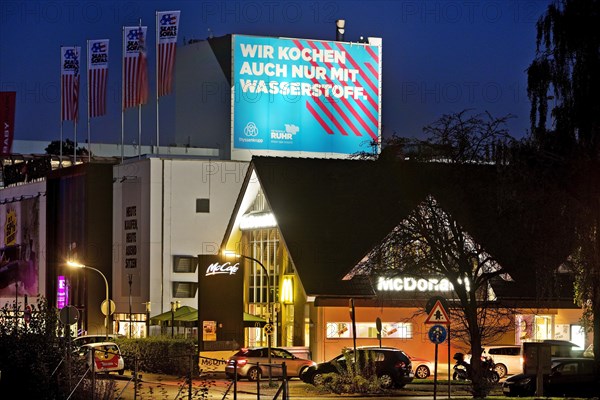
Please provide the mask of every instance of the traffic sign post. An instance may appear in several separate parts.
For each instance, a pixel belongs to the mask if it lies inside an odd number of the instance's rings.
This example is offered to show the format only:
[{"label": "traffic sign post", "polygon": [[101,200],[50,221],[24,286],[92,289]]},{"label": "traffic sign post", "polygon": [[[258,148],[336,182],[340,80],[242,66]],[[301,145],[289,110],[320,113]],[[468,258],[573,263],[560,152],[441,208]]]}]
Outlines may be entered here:
[{"label": "traffic sign post", "polygon": [[382,335],[381,336],[382,330],[382,323],[381,318],[377,317],[376,320],[376,325],[377,337],[379,341],[379,346],[381,349],[382,345],[382,339],[381,341]]},{"label": "traffic sign post", "polygon": [[430,341],[437,345],[444,342],[446,340],[447,336],[447,331],[445,327],[441,325],[435,325],[430,328],[430,329],[428,333],[428,338],[429,336]]},{"label": "traffic sign post", "polygon": [[437,375],[438,353],[438,345],[446,340],[447,334],[446,328],[441,325],[435,325],[430,328],[428,335],[431,342],[435,343],[435,361],[434,368],[435,372],[434,381],[434,393],[433,398],[436,399],[437,387]]},{"label": "traffic sign post", "polygon": [[274,328],[273,324],[269,323],[268,323],[264,325],[264,330],[267,335],[272,335],[274,331]]},{"label": "traffic sign post", "polygon": [[[434,368],[435,372],[434,379],[434,392],[433,399],[436,400],[437,386],[438,345],[444,342],[448,337],[448,370],[450,371],[450,342],[449,334],[450,320],[448,314],[448,306],[446,300],[443,298],[438,296],[434,296],[427,301],[426,309],[428,316],[424,324],[434,324],[434,326],[430,328],[428,335],[429,339],[435,344],[435,355]],[[448,396],[450,399],[450,373],[448,371]],[[444,325],[449,326],[447,331]]]}]

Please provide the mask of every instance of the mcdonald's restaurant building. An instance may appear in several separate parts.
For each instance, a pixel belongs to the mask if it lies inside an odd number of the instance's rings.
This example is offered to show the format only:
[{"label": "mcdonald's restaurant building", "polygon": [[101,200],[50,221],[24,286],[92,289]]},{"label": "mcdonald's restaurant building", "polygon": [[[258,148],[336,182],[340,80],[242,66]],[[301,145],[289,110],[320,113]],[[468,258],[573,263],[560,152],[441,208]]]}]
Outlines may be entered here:
[{"label": "mcdonald's restaurant building", "polygon": [[[272,320],[272,346],[307,349],[316,362],[332,359],[345,347],[352,347],[353,340],[349,301],[354,299],[357,346],[379,345],[376,320],[381,319],[381,345],[400,348],[411,355],[433,360],[435,347],[427,335],[430,328],[424,306],[434,295],[452,300],[453,286],[443,277],[420,277],[396,275],[378,276],[358,273],[361,262],[430,193],[431,187],[422,183],[432,176],[439,176],[441,166],[406,165],[391,170],[374,161],[254,157],[248,170],[222,243],[222,255],[199,255],[199,322],[202,330],[201,349],[216,350],[222,341],[234,341],[245,347],[266,346],[268,342],[266,324]],[[510,328],[496,343],[501,344],[519,344],[523,341],[541,339],[558,339],[569,340],[583,347],[591,343],[591,338],[584,334],[579,323],[581,311],[572,301],[572,282],[567,275],[558,280],[564,283],[558,294],[544,299],[537,295],[525,268],[507,269],[506,279],[491,283],[490,295],[502,302],[520,308]],[[465,343],[454,339],[448,352],[440,352],[439,361],[444,363],[453,351],[469,349]],[[460,209],[440,193],[439,203],[450,213]],[[469,204],[462,204],[457,220],[469,213]]]}]

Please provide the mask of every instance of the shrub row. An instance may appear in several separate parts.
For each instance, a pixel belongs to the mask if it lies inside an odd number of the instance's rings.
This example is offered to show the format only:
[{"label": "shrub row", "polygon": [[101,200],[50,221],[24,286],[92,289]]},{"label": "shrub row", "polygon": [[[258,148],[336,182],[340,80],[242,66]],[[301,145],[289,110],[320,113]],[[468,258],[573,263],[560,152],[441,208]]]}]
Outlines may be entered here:
[{"label": "shrub row", "polygon": [[126,368],[132,370],[134,369],[135,362],[137,362],[138,371],[150,373],[166,374],[178,376],[187,376],[192,365],[194,375],[198,374],[198,351],[195,342],[191,339],[174,339],[162,336],[139,339],[131,339],[123,338],[117,340],[124,358]]}]

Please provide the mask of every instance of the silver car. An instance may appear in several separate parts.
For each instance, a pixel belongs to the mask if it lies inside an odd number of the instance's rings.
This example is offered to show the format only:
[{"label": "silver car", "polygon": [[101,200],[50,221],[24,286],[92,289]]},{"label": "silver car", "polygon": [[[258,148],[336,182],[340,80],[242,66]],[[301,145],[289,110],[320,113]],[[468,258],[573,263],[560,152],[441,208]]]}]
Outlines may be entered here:
[{"label": "silver car", "polygon": [[[242,349],[232,356],[229,360],[225,369],[227,377],[234,378],[234,369],[237,361],[237,370],[238,378],[246,378],[251,381],[256,381],[261,377],[265,377],[269,376],[268,357],[268,348],[263,347],[259,348],[247,349]],[[296,357],[288,351],[280,348],[271,348],[271,364],[275,364],[280,365],[285,362],[287,371],[287,378],[300,377],[301,374],[310,367],[317,365],[313,361]],[[271,366],[271,377],[282,377],[282,368],[278,366]]]}]

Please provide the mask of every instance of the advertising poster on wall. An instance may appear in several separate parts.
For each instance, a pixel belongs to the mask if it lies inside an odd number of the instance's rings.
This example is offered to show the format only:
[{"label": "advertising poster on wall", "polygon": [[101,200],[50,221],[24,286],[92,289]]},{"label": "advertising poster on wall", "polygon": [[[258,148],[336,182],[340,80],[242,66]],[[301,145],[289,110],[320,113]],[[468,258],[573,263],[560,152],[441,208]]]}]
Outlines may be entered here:
[{"label": "advertising poster on wall", "polygon": [[216,341],[217,339],[217,325],[216,321],[203,321],[203,340],[206,341]]},{"label": "advertising poster on wall", "polygon": [[24,296],[37,296],[39,292],[39,273],[38,269],[39,257],[39,198],[30,198],[0,206],[0,224],[1,228],[0,237],[0,298],[12,298]]},{"label": "advertising poster on wall", "polygon": [[233,52],[233,88],[232,92],[233,116],[232,150],[248,149],[254,154],[272,151],[350,154],[370,150],[372,141],[379,143],[380,133],[381,47],[367,44],[234,35],[232,40]]}]

